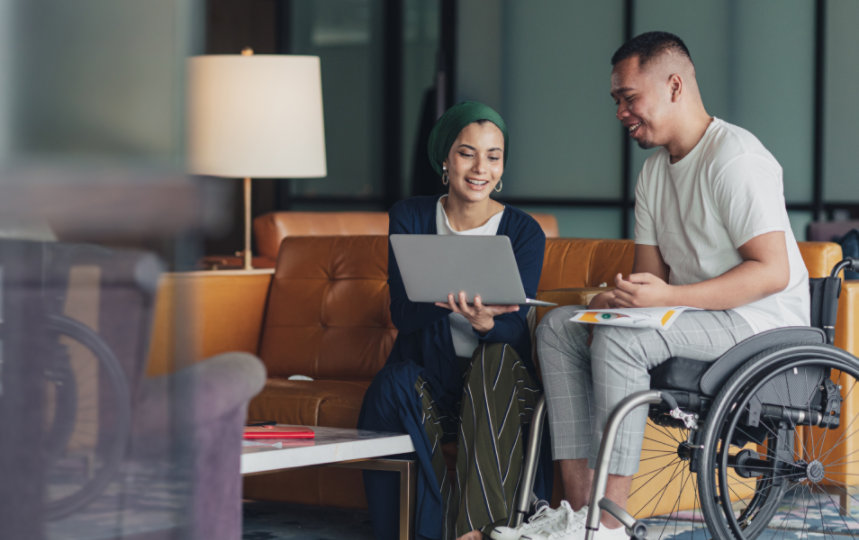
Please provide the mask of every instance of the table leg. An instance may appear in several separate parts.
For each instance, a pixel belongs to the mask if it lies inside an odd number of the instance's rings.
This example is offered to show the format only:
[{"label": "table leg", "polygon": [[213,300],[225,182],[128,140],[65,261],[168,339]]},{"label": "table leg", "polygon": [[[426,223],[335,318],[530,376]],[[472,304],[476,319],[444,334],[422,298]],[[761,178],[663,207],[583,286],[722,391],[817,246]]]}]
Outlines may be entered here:
[{"label": "table leg", "polygon": [[374,458],[370,459],[332,464],[330,466],[358,468],[364,470],[379,470],[399,472],[400,476],[399,486],[400,492],[400,499],[399,534],[400,540],[413,540],[416,484],[416,466],[413,460]]}]

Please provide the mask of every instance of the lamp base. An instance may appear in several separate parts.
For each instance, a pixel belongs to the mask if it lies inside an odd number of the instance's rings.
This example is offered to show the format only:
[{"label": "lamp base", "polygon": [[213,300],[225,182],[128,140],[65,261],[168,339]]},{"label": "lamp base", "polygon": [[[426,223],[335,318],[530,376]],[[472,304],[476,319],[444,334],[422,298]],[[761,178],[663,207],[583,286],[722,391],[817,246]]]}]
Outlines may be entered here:
[{"label": "lamp base", "polygon": [[245,177],[243,186],[244,196],[244,250],[236,254],[243,257],[244,264],[243,269],[248,270],[253,269],[252,261],[251,238],[251,177]]}]

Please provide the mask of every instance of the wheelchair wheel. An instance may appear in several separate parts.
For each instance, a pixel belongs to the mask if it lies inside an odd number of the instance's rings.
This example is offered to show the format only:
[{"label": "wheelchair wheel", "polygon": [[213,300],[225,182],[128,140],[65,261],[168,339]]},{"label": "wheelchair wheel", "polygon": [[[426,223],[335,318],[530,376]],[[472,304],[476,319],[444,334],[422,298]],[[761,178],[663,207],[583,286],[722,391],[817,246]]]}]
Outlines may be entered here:
[{"label": "wheelchair wheel", "polygon": [[45,511],[48,519],[57,519],[82,508],[103,492],[117,471],[126,447],[131,417],[129,385],[123,369],[107,344],[87,326],[68,317],[52,316],[46,322],[47,337],[45,341],[47,349],[45,398],[48,404],[48,412],[43,441],[43,454],[45,458]]},{"label": "wheelchair wheel", "polygon": [[688,429],[681,425],[664,425],[651,420],[648,424],[648,430],[643,443],[638,474],[633,479],[627,510],[647,525],[647,539],[681,538],[685,540],[705,540],[710,538],[703,516],[691,464],[694,457],[694,449],[697,445],[698,431]]},{"label": "wheelchair wheel", "polygon": [[705,519],[714,537],[719,539],[754,538],[766,531],[782,536],[792,534],[852,535],[859,531],[859,495],[859,420],[855,409],[859,403],[859,359],[837,348],[827,345],[793,345],[766,351],[749,361],[729,379],[715,399],[702,432],[698,475],[699,489]]}]

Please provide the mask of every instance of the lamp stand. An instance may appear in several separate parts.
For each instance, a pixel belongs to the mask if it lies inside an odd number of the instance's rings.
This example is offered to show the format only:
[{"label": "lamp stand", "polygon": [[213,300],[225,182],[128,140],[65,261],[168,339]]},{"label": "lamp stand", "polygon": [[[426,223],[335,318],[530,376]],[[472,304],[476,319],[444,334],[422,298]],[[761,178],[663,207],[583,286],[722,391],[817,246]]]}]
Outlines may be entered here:
[{"label": "lamp stand", "polygon": [[249,270],[253,269],[252,262],[251,239],[251,177],[245,177],[243,181],[244,201],[244,249],[242,253],[243,259],[243,270]]}]

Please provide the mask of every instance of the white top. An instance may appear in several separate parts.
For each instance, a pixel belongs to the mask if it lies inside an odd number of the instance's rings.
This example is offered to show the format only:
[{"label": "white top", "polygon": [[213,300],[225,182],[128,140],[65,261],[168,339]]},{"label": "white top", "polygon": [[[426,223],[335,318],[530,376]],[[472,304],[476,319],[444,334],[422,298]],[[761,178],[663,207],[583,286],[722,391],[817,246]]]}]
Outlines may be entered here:
[{"label": "white top", "polygon": [[[479,342],[478,338],[470,323],[463,315],[452,312],[449,316],[453,344],[457,357],[471,357]],[[439,198],[436,208],[436,217],[437,235],[481,235],[492,236],[496,235],[503,213],[503,209],[491,217],[486,223],[479,227],[463,231],[456,231],[452,229],[441,201],[447,194]]]},{"label": "white top", "polygon": [[693,284],[719,276],[743,261],[737,249],[754,237],[773,231],[784,231],[787,246],[790,274],[789,284],[783,291],[735,309],[756,332],[782,326],[809,324],[809,302],[808,275],[789,222],[784,201],[781,166],[756,137],[744,129],[714,118],[702,138],[689,154],[672,165],[667,150],[663,147],[647,159],[642,168],[636,188],[635,225],[635,243],[657,246],[669,269],[669,284]]}]

